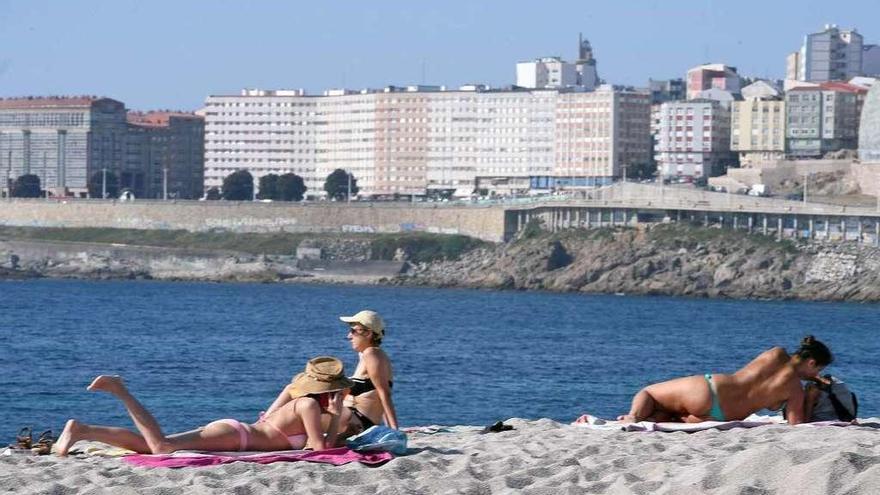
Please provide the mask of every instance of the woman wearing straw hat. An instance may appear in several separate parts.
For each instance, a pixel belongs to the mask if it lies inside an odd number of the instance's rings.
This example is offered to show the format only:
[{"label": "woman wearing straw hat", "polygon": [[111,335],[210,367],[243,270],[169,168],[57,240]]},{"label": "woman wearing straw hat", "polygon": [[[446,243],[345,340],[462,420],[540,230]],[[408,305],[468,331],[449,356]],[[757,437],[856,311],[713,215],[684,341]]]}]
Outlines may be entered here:
[{"label": "woman wearing straw hat", "polygon": [[[341,391],[352,386],[353,382],[345,377],[343,363],[334,357],[321,356],[310,360],[304,369],[282,393],[288,399],[279,401],[256,423],[249,425],[233,419],[220,419],[196,430],[166,436],[155,419],[128,390],[119,376],[100,375],[86,388],[91,391],[100,390],[110,393],[122,401],[139,432],[117,427],[87,425],[72,419],[68,421],[56,446],[56,452],[63,457],[77,441],[86,440],[98,441],[140,453],[168,453],[181,450],[224,451],[254,451],[297,450],[308,446],[317,451],[334,447],[336,443],[343,395]],[[322,413],[331,417],[326,429],[322,428]]]},{"label": "woman wearing straw hat", "polygon": [[359,355],[359,360],[354,374],[351,378],[354,383],[345,399],[345,405],[340,418],[341,424],[348,426],[345,432],[346,437],[358,433],[384,421],[387,426],[397,429],[398,424],[391,392],[392,386],[392,367],[389,357],[380,347],[385,331],[384,321],[375,311],[363,310],[352,316],[343,316],[339,319],[349,325],[348,339],[352,347]]}]

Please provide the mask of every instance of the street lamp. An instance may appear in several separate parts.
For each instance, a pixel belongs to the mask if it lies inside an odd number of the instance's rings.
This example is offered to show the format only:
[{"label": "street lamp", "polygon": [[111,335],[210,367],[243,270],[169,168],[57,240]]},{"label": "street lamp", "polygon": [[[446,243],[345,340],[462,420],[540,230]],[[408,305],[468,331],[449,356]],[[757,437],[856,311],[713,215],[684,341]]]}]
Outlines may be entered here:
[{"label": "street lamp", "polygon": [[107,171],[106,167],[102,167],[102,199],[106,199],[107,197],[107,177],[106,175]]},{"label": "street lamp", "polygon": [[808,181],[809,173],[804,173],[803,195],[803,202],[805,205],[807,204],[808,186],[807,187]]},{"label": "street lamp", "polygon": [[[12,156],[12,150],[10,149],[7,155],[8,158],[6,180],[7,178],[7,198],[10,202],[12,198],[12,192],[13,182],[11,176],[11,172],[12,166],[11,168]],[[10,141],[10,148],[11,146],[11,139]]]}]

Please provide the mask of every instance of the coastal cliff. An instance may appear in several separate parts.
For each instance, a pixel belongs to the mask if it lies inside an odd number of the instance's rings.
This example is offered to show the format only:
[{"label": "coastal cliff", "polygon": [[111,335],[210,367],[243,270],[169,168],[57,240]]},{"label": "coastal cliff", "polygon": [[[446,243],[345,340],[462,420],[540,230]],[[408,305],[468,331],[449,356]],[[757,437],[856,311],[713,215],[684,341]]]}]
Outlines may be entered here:
[{"label": "coastal cliff", "polygon": [[457,260],[418,264],[406,273],[395,279],[394,283],[446,287],[463,287],[528,290],[573,291],[592,293],[604,293],[739,298],[880,301],[880,249],[852,244],[800,244],[732,231],[675,225],[662,225],[643,229],[622,229],[572,230],[554,234],[534,231],[510,243],[470,251]]},{"label": "coastal cliff", "polygon": [[[510,243],[491,244],[438,236],[335,237],[282,239],[281,246],[269,251],[261,246],[250,252],[242,250],[125,245],[108,242],[70,242],[32,238],[0,241],[0,278],[54,277],[58,278],[351,283],[499,289],[735,298],[880,301],[880,249],[849,243],[796,243],[727,230],[670,224],[641,228],[572,229],[553,234],[536,228],[527,230]],[[298,258],[297,252],[321,253],[318,258]]]}]

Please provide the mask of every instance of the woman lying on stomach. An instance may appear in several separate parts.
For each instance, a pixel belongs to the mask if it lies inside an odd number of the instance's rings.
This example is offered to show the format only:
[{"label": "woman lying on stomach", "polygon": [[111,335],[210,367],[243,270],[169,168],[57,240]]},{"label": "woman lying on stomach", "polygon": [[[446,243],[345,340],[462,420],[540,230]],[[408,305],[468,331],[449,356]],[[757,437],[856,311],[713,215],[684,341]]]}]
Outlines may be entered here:
[{"label": "woman lying on stomach", "polygon": [[[828,348],[812,336],[807,336],[802,341],[799,348],[790,356],[783,348],[776,347],[764,352],[734,374],[706,374],[679,378],[647,386],[636,394],[628,414],[618,417],[620,421],[628,423],[643,421],[666,422],[694,422],[740,420],[762,409],[776,410],[787,404],[787,417],[789,424],[804,423],[810,416],[814,401],[806,400],[802,380],[815,381],[823,368],[832,362],[832,356]],[[586,421],[586,416],[582,416],[577,422]]]},{"label": "woman lying on stomach", "polygon": [[[310,448],[320,450],[334,447],[336,443],[344,389],[351,387],[352,383],[344,374],[343,363],[334,357],[317,357],[308,362],[303,373],[298,374],[284,392],[290,399],[252,424],[246,424],[233,419],[221,419],[195,430],[169,435],[164,434],[155,418],[128,390],[120,377],[104,375],[98,377],[88,386],[89,391],[101,390],[112,394],[122,402],[139,432],[117,427],[87,425],[72,419],[68,421],[56,446],[57,454],[64,456],[77,441],[85,440],[101,442],[140,453],[153,454],[168,453],[180,450],[225,451],[268,451]],[[330,416],[329,426],[324,430],[321,425],[322,413]]]}]

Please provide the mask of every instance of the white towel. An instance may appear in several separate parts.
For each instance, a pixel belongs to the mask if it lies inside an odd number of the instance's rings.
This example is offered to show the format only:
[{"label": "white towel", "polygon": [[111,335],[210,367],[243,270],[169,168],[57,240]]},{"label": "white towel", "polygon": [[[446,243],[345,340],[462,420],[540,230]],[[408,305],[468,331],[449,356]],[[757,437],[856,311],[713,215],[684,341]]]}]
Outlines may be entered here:
[{"label": "white towel", "polygon": [[[648,432],[646,431],[673,432],[679,431],[688,432],[693,432],[711,429],[724,430],[735,428],[749,428],[770,425],[788,424],[781,416],[765,416],[753,414],[743,420],[727,421],[708,421],[697,423],[658,422],[645,421],[625,424],[618,421],[601,419],[591,415],[584,415],[585,422],[577,422],[571,424],[582,427],[600,430],[614,430]],[[822,421],[824,422],[803,423],[795,426],[802,427],[841,426],[848,426],[854,423],[836,421]]]}]

